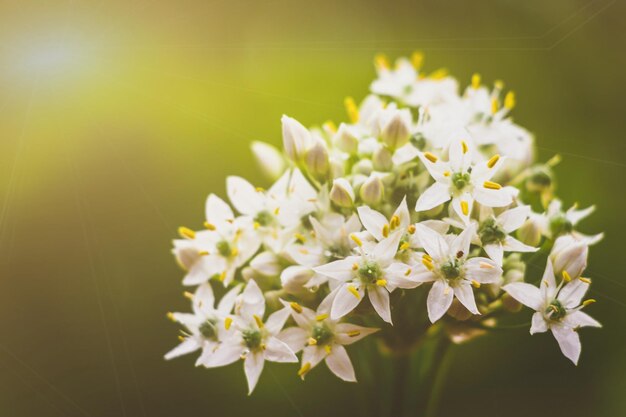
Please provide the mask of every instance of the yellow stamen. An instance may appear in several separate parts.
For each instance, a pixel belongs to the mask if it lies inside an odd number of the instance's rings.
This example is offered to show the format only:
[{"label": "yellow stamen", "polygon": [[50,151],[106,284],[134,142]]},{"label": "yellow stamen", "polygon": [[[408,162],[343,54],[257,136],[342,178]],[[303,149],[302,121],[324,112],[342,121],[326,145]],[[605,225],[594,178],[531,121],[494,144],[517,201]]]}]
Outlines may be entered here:
[{"label": "yellow stamen", "polygon": [[235,257],[236,256],[239,254],[238,248],[234,247],[231,250],[231,256]]},{"label": "yellow stamen", "polygon": [[483,185],[485,188],[495,190],[499,190],[503,187],[501,185],[495,182],[489,181],[485,181]]},{"label": "yellow stamen", "polygon": [[172,312],[168,312],[166,315],[166,317],[170,320],[174,322],[176,321],[173,313]]},{"label": "yellow stamen", "polygon": [[390,221],[390,226],[392,230],[396,228],[400,225],[400,220],[399,216],[395,215],[393,215]]},{"label": "yellow stamen", "polygon": [[317,344],[317,340],[314,338],[310,337],[308,340],[308,344],[311,345],[315,345]]},{"label": "yellow stamen", "polygon": [[224,322],[224,326],[226,330],[229,330],[232,324],[233,320],[231,317],[227,317]]},{"label": "yellow stamen", "polygon": [[209,255],[209,252],[207,251],[199,251],[198,254],[200,256],[205,256]]},{"label": "yellow stamen", "polygon": [[316,321],[320,322],[321,321],[322,321],[328,318],[328,314],[324,313],[316,316]]},{"label": "yellow stamen", "polygon": [[298,313],[302,313],[303,309],[297,302],[291,302],[290,305],[291,308]]},{"label": "yellow stamen", "polygon": [[488,168],[493,168],[496,164],[500,158],[501,157],[497,154],[493,156],[488,160],[487,165]]},{"label": "yellow stamen", "polygon": [[356,330],[348,332],[347,331],[347,335],[350,337],[356,337],[360,335],[361,334],[360,331]]},{"label": "yellow stamen", "polygon": [[572,278],[566,270],[562,271],[562,276],[564,281],[566,282],[570,282]]},{"label": "yellow stamen", "polygon": [[474,280],[473,281],[472,279],[471,284],[474,288],[478,288],[477,289],[481,287],[481,285],[478,281]]},{"label": "yellow stamen", "polygon": [[260,187],[256,187],[255,190],[258,192],[263,192],[265,191],[264,188]]},{"label": "yellow stamen", "polygon": [[360,299],[360,295],[357,289],[352,285],[348,285],[347,288],[347,290],[351,293],[358,299]]},{"label": "yellow stamen", "polygon": [[261,225],[259,224],[261,223],[255,222],[253,223],[253,227],[255,230],[259,229]]},{"label": "yellow stamen", "polygon": [[324,348],[327,354],[330,354],[331,350],[331,346],[330,345],[326,345],[325,347],[324,345]]},{"label": "yellow stamen", "polygon": [[579,280],[585,283],[590,284],[591,284],[591,279],[587,278],[580,277]]},{"label": "yellow stamen", "polygon": [[410,268],[408,268],[406,272],[404,274],[405,276],[409,276],[412,272],[412,269]]},{"label": "yellow stamen", "polygon": [[390,64],[387,56],[383,54],[377,54],[374,59],[375,65],[377,69],[388,69],[390,68]]},{"label": "yellow stamen", "polygon": [[504,101],[504,107],[509,110],[513,109],[515,106],[516,102],[515,98],[515,94],[513,91],[509,91],[506,95]]},{"label": "yellow stamen", "polygon": [[309,362],[305,362],[307,363],[304,363],[298,372],[298,376],[302,378],[309,372],[311,368],[311,364]]},{"label": "yellow stamen", "polygon": [[276,207],[274,211],[274,215],[278,215],[280,211],[280,207]]},{"label": "yellow stamen", "polygon": [[329,120],[330,121],[326,121],[323,126],[330,131],[334,133],[337,132],[337,127],[334,122]]},{"label": "yellow stamen", "polygon": [[425,158],[429,160],[430,162],[435,163],[438,159],[435,155],[429,152],[426,152],[423,154]]},{"label": "yellow stamen", "polygon": [[226,271],[224,271],[219,275],[218,279],[221,283],[222,282],[225,280],[226,276]]},{"label": "yellow stamen", "polygon": [[356,263],[353,263],[352,268],[353,271],[357,271],[359,267],[358,263],[354,262]]},{"label": "yellow stamen", "polygon": [[422,259],[422,262],[425,267],[426,265],[426,268],[432,271],[433,269],[434,271],[434,266],[431,262],[426,259]]},{"label": "yellow stamen", "polygon": [[502,90],[504,87],[504,82],[501,80],[496,80],[494,83],[494,88],[498,90]]},{"label": "yellow stamen", "polygon": [[596,302],[596,300],[594,299],[588,299],[584,301],[583,301],[582,305],[586,307],[587,306],[592,304]]},{"label": "yellow stamen", "polygon": [[384,279],[380,279],[376,280],[376,285],[382,287],[386,286],[387,285],[387,281]]},{"label": "yellow stamen", "polygon": [[429,261],[430,262],[432,262],[432,258],[431,256],[427,254],[423,254],[422,259],[425,259]]},{"label": "yellow stamen", "polygon": [[411,226],[408,226],[407,230],[410,235],[411,233],[411,235],[415,233],[416,229],[417,228],[413,225],[409,225]]},{"label": "yellow stamen", "polygon": [[443,172],[444,177],[449,177],[451,174],[451,172],[447,170]]},{"label": "yellow stamen", "polygon": [[216,226],[208,222],[204,222],[204,224],[205,228],[212,231],[216,230]]},{"label": "yellow stamen", "polygon": [[384,238],[388,237],[389,233],[389,225],[387,224],[385,224],[382,229],[382,234]]},{"label": "yellow stamen", "polygon": [[429,75],[429,78],[436,80],[440,80],[448,76],[448,70],[445,68],[441,68],[436,70]]},{"label": "yellow stamen", "polygon": [[499,106],[497,98],[493,97],[491,101],[491,113],[493,114],[497,113]]},{"label": "yellow stamen", "polygon": [[262,350],[266,350],[267,346],[265,343],[261,343],[260,347]]},{"label": "yellow stamen", "polygon": [[295,233],[294,236],[296,239],[302,243],[306,242],[306,237],[303,235],[299,233]]},{"label": "yellow stamen", "polygon": [[258,316],[257,315],[253,315],[253,317],[256,323],[259,328],[263,328],[264,326],[262,319]]},{"label": "yellow stamen", "polygon": [[406,250],[410,248],[410,243],[406,242],[401,245],[400,244],[399,250],[404,251],[402,250]]},{"label": "yellow stamen", "polygon": [[192,230],[188,228],[184,227],[179,227],[178,232],[180,236],[186,238],[190,239],[194,239],[195,237],[195,232]]},{"label": "yellow stamen", "polygon": [[359,120],[359,113],[358,108],[353,98],[351,97],[346,97],[344,101],[345,108],[351,123],[357,123]]},{"label": "yellow stamen", "polygon": [[186,291],[184,293],[183,291],[183,296],[191,301],[194,297],[193,293]]},{"label": "yellow stamen", "polygon": [[357,236],[353,234],[351,234],[350,237],[357,245],[357,246],[361,247],[363,244],[360,238]]},{"label": "yellow stamen", "polygon": [[464,154],[468,152],[468,146],[466,142],[465,141],[461,141],[462,149],[463,154]]},{"label": "yellow stamen", "polygon": [[477,89],[480,87],[481,83],[481,75],[477,73],[474,73],[472,76],[471,81],[471,85],[473,89]]},{"label": "yellow stamen", "polygon": [[423,64],[424,56],[421,52],[417,51],[416,51],[412,53],[411,58],[411,63],[415,69],[419,70]]},{"label": "yellow stamen", "polygon": [[185,340],[185,338],[184,337],[179,335],[178,338],[178,339],[180,342],[184,342]]},{"label": "yellow stamen", "polygon": [[469,208],[468,203],[467,201],[461,201],[460,204],[463,215],[467,216],[469,212]]}]

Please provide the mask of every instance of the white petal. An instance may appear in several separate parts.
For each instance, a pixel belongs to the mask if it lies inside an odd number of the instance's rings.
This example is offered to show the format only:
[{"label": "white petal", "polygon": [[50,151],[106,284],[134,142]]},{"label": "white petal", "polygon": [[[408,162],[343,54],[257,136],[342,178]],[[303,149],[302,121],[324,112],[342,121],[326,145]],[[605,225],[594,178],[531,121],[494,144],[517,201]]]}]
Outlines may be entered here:
[{"label": "white petal", "polygon": [[301,350],[306,346],[308,338],[308,333],[303,329],[299,327],[290,327],[281,331],[277,337],[286,344],[295,354]]},{"label": "white petal", "polygon": [[335,343],[332,347],[331,353],[326,358],[326,363],[328,367],[336,376],[345,381],[351,382],[355,382],[356,379],[353,367],[349,357],[344,347]]},{"label": "white petal", "polygon": [[600,323],[591,317],[587,314],[581,311],[575,311],[570,313],[565,317],[564,322],[567,326],[572,328],[583,327],[603,327]]},{"label": "white petal", "polygon": [[331,319],[335,320],[344,316],[353,310],[361,301],[364,295],[364,290],[362,286],[355,287],[359,295],[358,297],[348,290],[348,286],[353,284],[341,284],[334,299],[331,310]]},{"label": "white petal", "polygon": [[[456,131],[453,133],[454,139],[449,148],[449,163],[454,172],[459,172],[467,169],[471,161],[471,152],[465,150],[468,142],[469,134],[465,129],[460,129],[462,132]],[[461,142],[465,140],[465,145]]]},{"label": "white petal", "polygon": [[200,362],[206,367],[211,368],[225,366],[235,362],[239,360],[244,349],[232,339],[231,341],[220,344],[216,350],[211,355],[209,350],[204,352]]},{"label": "white petal", "polygon": [[[459,197],[454,197],[451,203],[452,207],[457,215],[463,220],[464,224],[469,225],[470,223],[470,218],[472,211],[474,200],[472,196],[466,192]],[[467,203],[467,214],[464,213],[463,210],[462,202]]]},{"label": "white petal", "polygon": [[462,252],[462,257],[467,257],[469,253],[470,245],[473,237],[475,233],[475,225],[471,224],[452,241],[450,245],[450,253],[457,255],[458,253]]},{"label": "white petal", "polygon": [[382,287],[377,286],[375,287],[369,287],[368,292],[369,299],[371,303],[375,310],[382,319],[388,323],[392,324],[391,314],[389,300],[389,294],[387,290]]},{"label": "white petal", "polygon": [[548,329],[548,324],[547,324],[542,312],[535,312],[532,317],[532,321],[530,330],[530,334],[542,333],[547,331]]},{"label": "white petal", "polygon": [[277,276],[282,269],[278,258],[275,254],[269,251],[266,251],[261,253],[254,257],[250,263],[251,267],[258,272],[263,275],[270,276]]},{"label": "white petal", "polygon": [[503,272],[502,268],[496,264],[493,260],[482,257],[469,258],[464,264],[466,273],[465,276],[468,280],[475,280],[482,284],[490,283],[494,283],[498,282]]},{"label": "white petal", "polygon": [[419,212],[422,211],[426,211],[438,206],[450,200],[451,196],[449,191],[449,187],[445,184],[436,182],[427,189],[420,196],[416,204],[415,210]]},{"label": "white petal", "polygon": [[213,194],[210,194],[206,202],[205,208],[205,212],[206,220],[210,223],[217,223],[219,224],[234,219],[234,215],[229,205],[220,198]]},{"label": "white petal", "polygon": [[274,362],[291,363],[299,361],[296,356],[290,347],[284,342],[275,337],[269,337],[267,340],[266,347],[264,353],[265,359]]},{"label": "white petal", "polygon": [[503,286],[503,290],[507,292],[508,294],[519,302],[531,308],[536,311],[542,310],[542,305],[543,299],[538,288],[530,284],[518,282],[517,283],[513,283]]},{"label": "white petal", "polygon": [[595,211],[595,206],[590,206],[585,209],[579,210],[574,209],[574,207],[568,209],[565,215],[567,219],[572,225],[576,225],[579,221],[585,218],[591,214]]},{"label": "white petal", "polygon": [[170,360],[174,358],[194,352],[200,348],[198,341],[195,338],[191,337],[187,338],[177,346],[166,354],[164,357],[166,360]]},{"label": "white petal", "polygon": [[454,288],[454,293],[459,301],[473,314],[478,315],[480,313],[477,308],[473,291],[471,285],[467,282],[463,282]]},{"label": "white petal", "polygon": [[285,307],[271,314],[266,321],[265,324],[266,329],[271,333],[269,334],[275,334],[279,332],[283,327],[286,321],[291,314],[291,307]]},{"label": "white petal", "polygon": [[514,238],[508,235],[505,239],[503,246],[503,249],[508,252],[514,251],[515,252],[536,252],[539,248],[527,245]]},{"label": "white petal", "polygon": [[365,337],[376,332],[381,329],[371,328],[365,327],[348,323],[340,323],[335,326],[335,338],[336,342],[342,345],[349,345],[364,338]]},{"label": "white petal", "polygon": [[264,358],[262,353],[258,352],[249,353],[244,362],[244,369],[248,384],[249,389],[248,394],[249,395],[252,393],[257,383],[264,366]]},{"label": "white petal", "polygon": [[237,285],[225,294],[222,298],[218,304],[217,310],[223,314],[229,314],[232,310],[234,306],[237,297],[242,287],[241,285]]},{"label": "white petal", "polygon": [[503,258],[503,248],[502,244],[498,243],[486,244],[483,248],[487,254],[498,266],[502,266]]},{"label": "white petal", "polygon": [[251,278],[248,282],[243,292],[240,296],[240,307],[238,313],[245,317],[246,319],[251,320],[254,314],[262,318],[265,310],[265,300],[263,294],[255,281]]},{"label": "white petal", "polygon": [[415,224],[416,229],[416,233],[419,237],[419,239],[425,250],[430,256],[436,260],[442,259],[448,256],[449,247],[442,235],[430,228],[420,223]]},{"label": "white petal", "polygon": [[487,189],[481,186],[477,186],[474,191],[474,199],[481,204],[491,207],[503,207],[508,205],[512,203],[512,198],[508,191],[503,188],[498,190],[491,189]]},{"label": "white petal", "polygon": [[382,240],[384,238],[383,233],[383,229],[385,226],[390,227],[386,217],[380,213],[372,209],[368,206],[362,206],[357,209],[361,222],[368,232],[378,241]]},{"label": "white petal", "polygon": [[341,260],[330,262],[330,263],[313,268],[315,272],[329,277],[341,281],[347,281],[353,278],[353,272],[352,267],[355,262],[358,263],[361,258],[352,256]]},{"label": "white petal", "polygon": [[508,233],[517,230],[525,222],[529,215],[531,211],[529,206],[518,206],[518,207],[508,210],[504,212],[497,217],[497,221],[502,228]]},{"label": "white petal", "polygon": [[548,257],[546,265],[546,268],[544,272],[540,286],[541,294],[543,299],[546,300],[553,299],[556,294],[556,285],[553,267],[551,260]]},{"label": "white petal", "polygon": [[401,239],[404,232],[402,231],[397,231],[392,234],[378,243],[376,245],[373,249],[372,254],[379,264],[383,266],[388,265],[392,261],[396,254],[398,249],[399,243]]},{"label": "white petal", "polygon": [[308,363],[311,365],[311,369],[313,368],[326,356],[326,352],[324,348],[320,346],[308,346],[304,348],[302,356],[302,364]]},{"label": "white petal", "polygon": [[585,294],[589,288],[589,284],[584,282],[579,279],[575,279],[568,283],[560,290],[557,298],[563,303],[566,308],[574,308],[580,305],[582,299]]},{"label": "white petal", "polygon": [[206,283],[199,286],[196,290],[193,297],[193,307],[195,312],[198,313],[199,312],[205,315],[213,314],[214,308],[214,304],[215,300],[212,288],[210,283]]},{"label": "white petal", "polygon": [[559,345],[563,354],[577,366],[581,350],[581,345],[578,333],[571,328],[559,324],[557,325],[552,325],[551,330]]},{"label": "white petal", "polygon": [[227,193],[230,200],[233,205],[241,214],[252,215],[263,209],[263,197],[250,183],[241,177],[233,176],[229,176],[227,179]]},{"label": "white petal", "polygon": [[429,292],[427,300],[428,315],[431,322],[433,323],[440,319],[448,310],[453,300],[454,291],[442,280],[438,280],[434,282],[433,286]]}]

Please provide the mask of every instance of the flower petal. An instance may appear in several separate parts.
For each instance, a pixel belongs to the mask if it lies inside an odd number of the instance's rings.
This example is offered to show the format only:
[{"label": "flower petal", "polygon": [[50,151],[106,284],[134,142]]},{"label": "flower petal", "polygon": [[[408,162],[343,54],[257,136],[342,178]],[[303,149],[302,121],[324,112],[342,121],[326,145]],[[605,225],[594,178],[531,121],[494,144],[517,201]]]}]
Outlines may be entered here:
[{"label": "flower petal", "polygon": [[448,185],[442,183],[436,182],[427,189],[420,196],[416,204],[415,210],[419,212],[429,210],[442,204],[450,200],[451,196],[450,194]]},{"label": "flower petal", "polygon": [[221,313],[226,315],[230,313],[234,306],[237,297],[241,290],[242,285],[237,285],[226,293],[222,298],[218,304],[217,310]]},{"label": "flower petal", "polygon": [[560,347],[562,353],[576,365],[577,365],[581,351],[581,345],[578,333],[572,329],[561,324],[551,325],[551,330]]},{"label": "flower petal", "polygon": [[477,315],[481,314],[480,313],[477,308],[473,291],[471,286],[469,282],[461,282],[458,286],[454,287],[454,294],[461,303],[468,310],[473,314]]},{"label": "flower petal", "polygon": [[335,327],[335,338],[336,342],[342,345],[349,345],[364,338],[364,337],[377,332],[381,329],[365,327],[349,323],[338,323]]},{"label": "flower petal", "polygon": [[264,366],[264,357],[262,353],[258,352],[250,352],[247,356],[244,362],[244,369],[248,384],[249,389],[248,394],[249,395],[252,393],[257,383]]},{"label": "flower petal", "polygon": [[532,317],[532,321],[530,330],[530,334],[542,333],[547,331],[548,329],[548,325],[544,317],[542,312],[535,312]]},{"label": "flower petal", "polygon": [[445,281],[441,280],[436,280],[428,294],[427,303],[428,315],[431,322],[434,323],[442,317],[447,311],[452,303],[453,299],[454,291],[449,287]]},{"label": "flower petal", "polygon": [[257,191],[255,187],[243,178],[236,176],[229,176],[227,179],[227,185],[226,185],[228,197],[233,205],[240,213],[248,215],[253,215],[262,210],[264,206],[263,202],[264,200],[262,195]]},{"label": "flower petal", "polygon": [[476,201],[483,205],[490,207],[503,207],[508,205],[512,203],[512,197],[508,191],[503,188],[498,190],[490,189],[483,188],[482,185],[476,187],[473,194]]},{"label": "flower petal", "polygon": [[290,327],[281,331],[277,337],[286,344],[295,353],[297,353],[303,349],[304,349],[307,344],[308,335],[307,331],[299,327]]},{"label": "flower petal", "polygon": [[575,329],[579,327],[603,327],[600,323],[591,317],[587,314],[581,311],[575,311],[570,313],[565,317],[564,322],[568,327]]},{"label": "flower petal", "polygon": [[334,299],[331,310],[331,319],[335,320],[344,316],[353,310],[361,301],[364,295],[364,290],[362,286],[352,286],[358,292],[358,297],[348,289],[350,284],[341,284]]},{"label": "flower petal", "polygon": [[469,258],[465,263],[466,278],[469,280],[475,280],[483,284],[498,282],[503,272],[502,268],[496,264],[493,260],[482,257]]},{"label": "flower petal", "polygon": [[527,245],[514,238],[508,235],[505,239],[503,246],[503,249],[508,252],[514,251],[515,252],[536,252],[539,248]]},{"label": "flower petal", "polygon": [[382,214],[372,209],[368,206],[362,206],[357,209],[361,222],[367,231],[378,241],[379,241],[385,238],[383,234],[383,229],[385,226],[389,229],[389,223],[386,217]]},{"label": "flower petal", "polygon": [[507,292],[508,294],[519,302],[531,308],[536,311],[538,311],[542,309],[543,298],[538,288],[530,284],[526,283],[517,282],[503,286],[503,290]]},{"label": "flower petal", "polygon": [[327,264],[315,267],[312,269],[317,273],[341,281],[347,281],[353,279],[353,272],[352,268],[353,264],[359,262],[360,258],[355,256],[352,256],[347,258],[331,262]]},{"label": "flower petal", "polygon": [[563,287],[559,292],[557,299],[561,301],[566,308],[574,308],[580,305],[582,299],[585,294],[588,290],[590,285],[587,283],[579,279],[574,279]]},{"label": "flower petal", "polygon": [[356,382],[356,379],[353,367],[349,357],[344,347],[335,343],[332,347],[331,353],[326,358],[326,363],[328,367],[336,376],[345,381],[350,382]]},{"label": "flower petal", "polygon": [[419,239],[425,250],[430,256],[436,260],[442,259],[448,256],[449,247],[442,235],[430,228],[420,223],[415,224],[416,229],[416,233],[419,237]]},{"label": "flower petal", "polygon": [[218,224],[234,220],[234,215],[229,205],[220,198],[214,194],[210,194],[206,202],[205,208],[205,212],[206,220],[210,223],[216,223]]},{"label": "flower petal", "polygon": [[164,357],[167,361],[177,357],[191,353],[199,349],[200,345],[197,339],[193,337],[188,337],[177,346],[166,354]]},{"label": "flower petal", "polygon": [[487,254],[498,266],[502,266],[503,258],[503,247],[501,243],[491,243],[483,246],[483,248]]},{"label": "flower petal", "polygon": [[269,316],[265,323],[265,327],[271,334],[275,334],[279,332],[283,327],[286,321],[291,314],[291,307],[285,307],[276,311]]},{"label": "flower petal", "polygon": [[377,286],[375,287],[370,287],[367,292],[370,301],[375,310],[382,319],[387,322],[392,324],[391,313],[390,309],[389,296],[388,290],[382,287]]},{"label": "flower petal", "polygon": [[523,205],[506,211],[502,213],[497,217],[497,221],[502,228],[508,233],[510,233],[518,229],[526,220],[531,213],[530,206]]},{"label": "flower petal", "polygon": [[274,362],[289,363],[293,363],[298,361],[297,357],[289,346],[284,342],[275,337],[269,337],[266,343],[266,347],[264,351],[264,356],[266,360]]}]

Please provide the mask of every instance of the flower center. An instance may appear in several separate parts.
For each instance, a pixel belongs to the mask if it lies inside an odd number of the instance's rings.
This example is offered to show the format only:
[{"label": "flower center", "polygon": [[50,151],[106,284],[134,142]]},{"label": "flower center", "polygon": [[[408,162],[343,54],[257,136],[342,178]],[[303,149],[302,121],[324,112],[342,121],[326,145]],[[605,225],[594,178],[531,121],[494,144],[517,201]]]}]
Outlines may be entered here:
[{"label": "flower center", "polygon": [[504,241],[507,235],[505,231],[497,224],[495,218],[489,218],[481,224],[478,233],[483,244],[488,244],[493,243],[500,242]]},{"label": "flower center", "polygon": [[573,224],[566,218],[564,214],[559,214],[551,219],[550,224],[550,229],[553,236],[556,237],[562,234],[572,232],[573,228]]},{"label": "flower center", "polygon": [[199,333],[205,338],[211,340],[217,340],[217,326],[216,328],[217,321],[214,319],[208,319],[198,327]]},{"label": "flower center", "polygon": [[560,301],[555,299],[549,304],[544,313],[547,318],[554,321],[560,321],[566,316],[567,312],[565,308]]},{"label": "flower center", "polygon": [[230,245],[227,241],[223,240],[222,240],[218,242],[217,241],[216,247],[220,255],[224,257],[230,257],[232,254],[232,250]]},{"label": "flower center", "polygon": [[256,350],[260,348],[262,344],[263,339],[263,335],[260,329],[250,328],[242,332],[242,336],[245,344],[250,350]]},{"label": "flower center", "polygon": [[457,173],[452,174],[451,181],[454,186],[460,191],[464,189],[470,182],[470,175],[471,174],[467,173],[455,172]]},{"label": "flower center", "polygon": [[274,216],[268,211],[264,210],[259,212],[258,212],[254,219],[254,221],[260,225],[261,226],[267,226],[271,224],[274,220]]},{"label": "flower center", "polygon": [[461,277],[462,268],[462,264],[460,260],[455,258],[448,261],[440,266],[441,273],[446,279],[451,280],[456,280]]},{"label": "flower center", "polygon": [[382,275],[382,271],[380,267],[377,262],[369,260],[363,263],[358,267],[357,273],[359,277],[363,283],[375,283],[379,279],[380,279]]},{"label": "flower center", "polygon": [[333,333],[327,325],[323,323],[319,323],[314,326],[312,330],[311,337],[317,341],[317,345],[324,345],[329,343],[332,339],[334,335]]}]

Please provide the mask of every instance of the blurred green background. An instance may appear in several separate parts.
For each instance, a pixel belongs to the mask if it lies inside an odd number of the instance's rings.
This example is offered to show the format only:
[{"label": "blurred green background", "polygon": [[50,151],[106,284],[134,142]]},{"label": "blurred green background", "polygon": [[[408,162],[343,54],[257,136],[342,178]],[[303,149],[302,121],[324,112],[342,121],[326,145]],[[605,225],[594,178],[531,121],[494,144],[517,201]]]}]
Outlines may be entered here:
[{"label": "blurred green background", "polygon": [[342,101],[347,95],[363,98],[374,75],[372,59],[380,51],[395,57],[419,49],[426,53],[426,69],[446,67],[466,85],[473,71],[481,72],[486,83],[501,78],[518,96],[515,119],[537,135],[540,160],[562,153],[559,190],[566,203],[597,204],[597,213],[583,224],[584,232],[606,231],[606,239],[592,249],[588,276],[594,279],[593,297],[600,301],[589,310],[606,328],[582,331],[583,351],[578,369],[561,356],[555,341],[546,335],[529,336],[526,329],[494,334],[457,349],[443,398],[440,416],[618,416],[626,415],[626,344],[625,179],[625,4],[614,0],[494,1],[199,1],[10,1],[0,3],[0,416],[239,416],[243,415],[302,416],[359,414],[359,386],[342,383],[321,366],[302,383],[296,378],[294,366],[272,364],[266,370],[254,395],[248,398],[241,364],[211,371],[194,368],[192,357],[166,363],[161,356],[175,344],[177,327],[165,319],[165,312],[187,309],[180,282],[182,275],[169,252],[177,225],[201,226],[205,197],[212,191],[224,196],[224,177],[235,173],[263,185],[247,146],[254,139],[280,144],[280,117],[284,112],[308,125],[345,118]]}]

